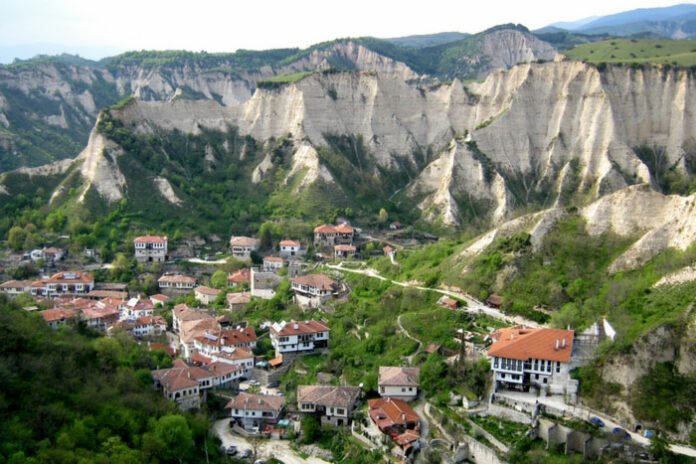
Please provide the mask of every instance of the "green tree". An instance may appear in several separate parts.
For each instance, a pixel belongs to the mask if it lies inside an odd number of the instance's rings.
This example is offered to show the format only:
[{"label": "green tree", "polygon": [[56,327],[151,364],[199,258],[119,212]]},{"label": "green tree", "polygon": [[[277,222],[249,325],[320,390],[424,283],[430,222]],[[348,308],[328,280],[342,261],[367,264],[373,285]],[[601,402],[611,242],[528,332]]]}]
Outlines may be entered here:
[{"label": "green tree", "polygon": [[185,458],[192,452],[194,445],[193,434],[184,416],[177,414],[171,414],[162,417],[156,421],[152,428],[152,432],[148,433],[143,439],[147,444],[148,450],[153,457],[155,456],[163,462],[175,462],[182,463],[186,461]]},{"label": "green tree", "polygon": [[10,229],[8,236],[8,246],[15,251],[21,251],[27,236],[27,235],[23,228],[19,226],[15,226]]},{"label": "green tree", "polygon": [[319,420],[316,416],[312,415],[306,415],[301,419],[302,438],[302,442],[306,444],[313,443],[317,440],[321,433],[321,426]]},{"label": "green tree", "polygon": [[215,288],[222,289],[227,287],[227,281],[228,273],[223,270],[216,270],[211,277],[211,285]]},{"label": "green tree", "polygon": [[264,222],[261,226],[258,234],[260,243],[259,245],[261,249],[266,250],[271,250],[273,247],[272,224],[268,222]]}]

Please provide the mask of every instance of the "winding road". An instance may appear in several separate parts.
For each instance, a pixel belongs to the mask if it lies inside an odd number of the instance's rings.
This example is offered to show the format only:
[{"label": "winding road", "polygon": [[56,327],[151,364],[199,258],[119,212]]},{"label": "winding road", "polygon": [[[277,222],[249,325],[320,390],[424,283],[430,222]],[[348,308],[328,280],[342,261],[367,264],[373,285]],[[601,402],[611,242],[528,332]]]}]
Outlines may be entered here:
[{"label": "winding road", "polygon": [[518,316],[510,316],[497,309],[489,307],[465,293],[437,288],[432,288],[420,286],[412,283],[393,280],[380,275],[376,270],[370,268],[366,269],[351,269],[343,267],[343,261],[337,265],[327,265],[328,268],[341,272],[346,272],[364,275],[404,287],[413,288],[424,291],[429,291],[456,298],[464,301],[468,304],[466,308],[461,308],[461,310],[474,314],[484,314],[493,318],[501,320],[514,325],[524,325],[528,327],[540,327],[541,325],[534,321]]}]

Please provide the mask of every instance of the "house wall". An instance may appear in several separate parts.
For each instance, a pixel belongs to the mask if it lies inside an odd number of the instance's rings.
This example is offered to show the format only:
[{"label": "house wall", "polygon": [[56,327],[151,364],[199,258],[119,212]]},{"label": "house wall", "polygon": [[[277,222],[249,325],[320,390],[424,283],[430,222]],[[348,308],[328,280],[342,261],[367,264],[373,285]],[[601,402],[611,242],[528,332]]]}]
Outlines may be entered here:
[{"label": "house wall", "polygon": [[380,396],[385,397],[389,397],[399,399],[406,401],[410,401],[416,398],[418,393],[418,387],[384,386],[380,386],[379,389]]}]

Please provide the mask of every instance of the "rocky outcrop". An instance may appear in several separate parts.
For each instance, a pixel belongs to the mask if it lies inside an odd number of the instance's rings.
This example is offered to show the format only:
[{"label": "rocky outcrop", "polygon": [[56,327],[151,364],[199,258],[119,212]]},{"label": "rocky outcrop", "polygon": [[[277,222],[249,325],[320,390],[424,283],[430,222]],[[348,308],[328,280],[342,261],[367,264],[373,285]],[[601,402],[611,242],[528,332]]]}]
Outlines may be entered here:
[{"label": "rocky outcrop", "polygon": [[92,187],[103,198],[110,203],[116,202],[124,197],[124,189],[126,185],[126,180],[119,168],[116,160],[122,153],[121,148],[94,130],[89,139],[88,145],[77,158],[76,162],[80,163],[80,173],[84,182],[82,191],[77,202],[84,202],[87,193]]}]

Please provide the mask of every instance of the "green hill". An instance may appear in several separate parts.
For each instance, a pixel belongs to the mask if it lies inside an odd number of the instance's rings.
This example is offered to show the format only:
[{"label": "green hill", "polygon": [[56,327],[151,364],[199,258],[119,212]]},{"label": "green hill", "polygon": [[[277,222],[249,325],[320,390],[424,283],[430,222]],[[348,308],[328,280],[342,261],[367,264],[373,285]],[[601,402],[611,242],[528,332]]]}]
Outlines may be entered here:
[{"label": "green hill", "polygon": [[686,67],[696,66],[696,40],[638,39],[614,39],[579,45],[565,52],[566,56],[571,59],[593,63],[638,63],[667,64]]}]

